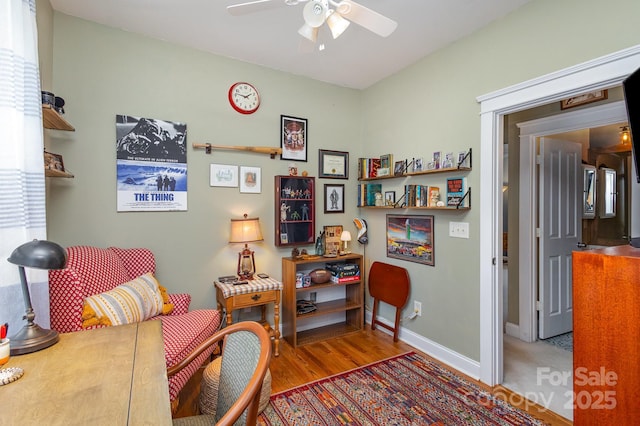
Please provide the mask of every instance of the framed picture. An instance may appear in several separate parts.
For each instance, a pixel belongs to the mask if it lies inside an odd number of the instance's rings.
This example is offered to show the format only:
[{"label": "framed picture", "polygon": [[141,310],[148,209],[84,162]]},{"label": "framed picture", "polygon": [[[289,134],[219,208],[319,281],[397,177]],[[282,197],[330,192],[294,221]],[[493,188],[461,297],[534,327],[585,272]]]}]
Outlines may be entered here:
[{"label": "framed picture", "polygon": [[385,199],[385,205],[387,206],[391,206],[395,205],[396,200],[396,195],[395,191],[385,191],[384,195]]},{"label": "framed picture", "polygon": [[344,184],[324,184],[324,196],[325,200],[324,209],[324,213],[344,213]]},{"label": "framed picture", "polygon": [[52,170],[60,171],[61,172],[65,172],[62,155],[48,152],[44,151],[44,161],[45,169]]},{"label": "framed picture", "polygon": [[341,151],[332,151],[319,149],[319,172],[318,177],[323,178],[348,179],[348,175],[349,153]]},{"label": "framed picture", "polygon": [[343,229],[342,225],[337,225],[333,226],[324,226],[323,231],[325,242],[325,256],[329,256],[333,257],[337,256],[340,250],[341,244],[340,238],[342,233]]},{"label": "framed picture", "polygon": [[261,193],[261,168],[257,167],[250,167],[240,166],[240,193]]},{"label": "framed picture", "polygon": [[281,145],[282,151],[281,160],[307,161],[307,144],[308,146],[307,133],[308,125],[306,119],[281,115]]},{"label": "framed picture", "polygon": [[604,90],[600,90],[587,93],[566,99],[561,101],[561,108],[562,110],[598,101],[608,99],[608,90]]},{"label": "framed picture", "polygon": [[214,164],[210,164],[210,186],[229,187],[238,187],[238,166],[234,165]]},{"label": "framed picture", "polygon": [[434,255],[434,216],[416,215],[395,215],[389,214],[386,217],[387,233],[387,257],[419,263],[432,266],[435,266]]},{"label": "framed picture", "polygon": [[406,160],[401,160],[403,161],[396,161],[394,165],[394,175],[398,176],[404,174],[406,170]]},{"label": "framed picture", "polygon": [[413,171],[415,172],[419,172],[423,171],[423,159],[421,158],[415,158],[414,160],[414,164]]}]

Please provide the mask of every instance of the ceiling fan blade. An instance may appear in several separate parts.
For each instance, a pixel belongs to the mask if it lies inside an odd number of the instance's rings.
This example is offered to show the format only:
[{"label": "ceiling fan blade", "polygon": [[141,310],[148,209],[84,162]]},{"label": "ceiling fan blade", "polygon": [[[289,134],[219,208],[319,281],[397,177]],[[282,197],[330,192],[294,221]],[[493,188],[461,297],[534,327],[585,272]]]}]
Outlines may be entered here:
[{"label": "ceiling fan blade", "polygon": [[243,15],[266,10],[273,9],[286,5],[285,1],[281,0],[257,0],[253,1],[242,3],[227,6],[227,11],[232,15],[236,16]]},{"label": "ceiling fan blade", "polygon": [[393,20],[353,1],[349,0],[342,0],[336,9],[343,17],[379,35],[383,37],[387,37],[396,29],[398,24]]}]

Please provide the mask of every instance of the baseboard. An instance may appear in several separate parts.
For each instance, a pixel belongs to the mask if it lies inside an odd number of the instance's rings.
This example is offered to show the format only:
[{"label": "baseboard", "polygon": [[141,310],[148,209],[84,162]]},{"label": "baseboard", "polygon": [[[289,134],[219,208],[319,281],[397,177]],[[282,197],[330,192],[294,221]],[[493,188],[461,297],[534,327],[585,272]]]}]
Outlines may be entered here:
[{"label": "baseboard", "polygon": [[[479,380],[480,374],[480,363],[454,351],[438,343],[424,337],[412,331],[400,326],[398,339],[412,346],[428,355],[470,377]],[[378,321],[382,322],[392,327],[394,324],[384,318],[378,317]],[[371,313],[366,311],[366,322],[371,325]],[[383,328],[376,328],[379,330],[393,336],[392,332]]]},{"label": "baseboard", "polygon": [[520,334],[519,325],[513,323],[507,322],[505,328],[505,333],[508,335],[519,339],[520,338]]}]

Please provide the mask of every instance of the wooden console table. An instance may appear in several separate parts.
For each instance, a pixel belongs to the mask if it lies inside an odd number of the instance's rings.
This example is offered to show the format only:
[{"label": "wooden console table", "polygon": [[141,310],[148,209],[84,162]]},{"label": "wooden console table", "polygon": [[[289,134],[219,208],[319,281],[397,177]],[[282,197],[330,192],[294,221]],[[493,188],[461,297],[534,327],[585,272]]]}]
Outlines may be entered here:
[{"label": "wooden console table", "polygon": [[[249,280],[247,284],[234,285],[230,283],[223,283],[215,281],[218,309],[225,309],[227,325],[232,324],[232,311],[238,309],[246,308],[256,306],[261,306],[262,312],[261,322],[274,340],[274,356],[279,356],[279,341],[280,337],[279,324],[279,308],[283,284],[272,278],[255,279]],[[266,319],[266,305],[270,303],[274,303],[274,326],[273,330]]]},{"label": "wooden console table", "polygon": [[59,342],[50,347],[33,353],[12,357],[4,367],[21,367],[25,374],[17,381],[0,387],[0,400],[2,404],[0,423],[20,425],[42,424],[51,425],[86,425],[90,424],[129,425],[171,425],[172,422],[160,319],[134,324],[61,334]]}]

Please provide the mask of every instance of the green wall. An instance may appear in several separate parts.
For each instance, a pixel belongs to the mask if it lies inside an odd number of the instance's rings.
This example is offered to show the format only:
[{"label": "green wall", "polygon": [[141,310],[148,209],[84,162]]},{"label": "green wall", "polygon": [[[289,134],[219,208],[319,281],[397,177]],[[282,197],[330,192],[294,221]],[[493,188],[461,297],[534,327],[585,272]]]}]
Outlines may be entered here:
[{"label": "green wall", "polygon": [[[317,176],[317,149],[349,150],[351,177],[346,183],[346,214],[323,215],[321,202],[316,206],[317,226],[341,224],[354,232],[353,217],[365,217],[369,224],[370,243],[366,248],[367,264],[376,259],[408,268],[412,281],[411,300],[421,300],[423,317],[402,323],[408,330],[473,360],[479,360],[479,210],[472,205],[484,194],[474,191],[471,210],[464,212],[428,212],[435,216],[435,267],[388,259],[385,254],[385,211],[356,210],[356,158],[393,153],[396,159],[407,157],[429,157],[433,151],[456,152],[471,148],[478,154],[480,126],[477,96],[638,44],[640,29],[620,23],[621,16],[640,16],[640,3],[635,0],[555,0],[535,0],[512,14],[426,58],[364,91],[355,91],[165,43],[54,13],[53,91],[67,100],[67,119],[76,126],[76,133],[56,132],[49,142],[50,150],[64,154],[65,165],[76,175],[75,179],[48,181],[48,237],[64,245],[86,244],[150,247],[157,255],[159,280],[171,290],[192,293],[194,307],[216,306],[211,279],[234,272],[238,248],[227,244],[229,219],[246,213],[260,216],[266,241],[255,245],[258,269],[280,278],[280,257],[289,255],[289,251],[274,248],[273,175],[286,174],[288,162],[253,154],[218,151],[207,157],[202,150],[188,149],[189,185],[189,208],[187,212],[147,213],[116,213],[115,177],[115,114],[126,114],[188,123],[188,141],[234,145],[278,145],[280,113],[309,119],[309,161],[297,166]],[[220,163],[262,167],[262,195],[240,194],[237,189],[209,187],[209,163]],[[227,105],[226,92],[233,81],[252,81],[262,93],[263,105],[252,117],[238,115]],[[455,239],[448,237],[448,221],[470,222],[470,239]],[[469,187],[477,186],[481,164],[475,154],[472,171],[467,174]],[[444,184],[445,174],[413,179],[411,183]],[[403,179],[386,182],[384,190],[401,190]],[[323,184],[337,181],[317,179],[316,189],[321,194]],[[394,314],[383,306],[382,313],[389,319]],[[355,242],[354,251],[364,249]]]},{"label": "green wall", "polygon": [[[569,0],[536,0],[489,26],[427,57],[364,92],[363,99],[364,140],[370,154],[381,154],[391,150],[397,158],[431,155],[433,151],[456,152],[470,147],[479,155],[480,146],[480,128],[478,96],[638,44],[640,40],[640,28],[629,21],[621,21],[621,16],[640,16],[640,2],[632,0],[615,0],[610,2]],[[416,333],[475,360],[479,359],[479,218],[479,210],[473,207],[483,195],[477,189],[481,164],[474,154],[473,171],[468,174],[468,182],[473,191],[472,209],[466,213],[448,212],[434,212],[436,226],[435,243],[435,268],[405,262],[401,264],[410,271],[412,286],[411,299],[422,300],[423,317],[403,325]],[[470,240],[448,237],[448,224],[451,220],[470,222]],[[370,258],[385,258],[384,235],[374,235],[367,250]],[[384,229],[385,214],[371,210],[365,216],[372,229]],[[443,184],[445,175],[420,179],[431,184]]]}]

